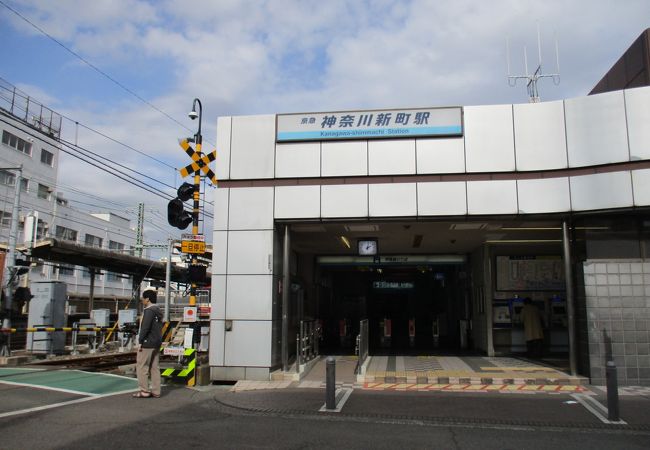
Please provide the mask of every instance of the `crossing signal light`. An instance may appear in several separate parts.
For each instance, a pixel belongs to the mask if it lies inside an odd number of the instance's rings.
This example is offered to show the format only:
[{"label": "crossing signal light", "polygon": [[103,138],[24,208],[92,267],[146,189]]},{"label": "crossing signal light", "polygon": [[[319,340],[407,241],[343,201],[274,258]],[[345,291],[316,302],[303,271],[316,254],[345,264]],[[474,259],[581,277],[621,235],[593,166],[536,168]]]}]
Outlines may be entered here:
[{"label": "crossing signal light", "polygon": [[195,190],[195,186],[192,184],[185,182],[178,188],[177,193],[177,197],[183,202],[184,202],[192,198]]},{"label": "crossing signal light", "polygon": [[186,229],[193,221],[192,216],[190,213],[184,210],[184,205],[182,199],[176,198],[169,202],[168,207],[168,223],[172,226],[176,227],[182,230]]}]

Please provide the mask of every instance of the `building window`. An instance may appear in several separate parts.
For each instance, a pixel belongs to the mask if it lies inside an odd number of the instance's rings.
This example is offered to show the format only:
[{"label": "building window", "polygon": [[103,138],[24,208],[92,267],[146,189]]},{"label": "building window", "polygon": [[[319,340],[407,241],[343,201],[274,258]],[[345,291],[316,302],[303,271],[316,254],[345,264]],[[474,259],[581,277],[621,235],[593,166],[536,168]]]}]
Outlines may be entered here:
[{"label": "building window", "polygon": [[15,186],[15,183],[16,177],[14,173],[4,170],[0,170],[0,184],[2,184],[8,186]]},{"label": "building window", "polygon": [[50,188],[47,186],[39,183],[38,188],[37,197],[43,199],[49,199],[50,192]]},{"label": "building window", "polygon": [[[82,268],[82,278],[85,279],[90,279],[91,277],[91,273],[93,270],[89,268]],[[94,269],[94,276],[96,281],[102,280],[102,273],[99,269]]]},{"label": "building window", "polygon": [[85,237],[85,245],[87,246],[101,248],[103,243],[103,239],[99,237],[88,234],[86,234]]},{"label": "building window", "polygon": [[122,280],[122,276],[119,274],[112,272],[106,272],[106,281],[109,282],[119,282]]},{"label": "building window", "polygon": [[57,268],[59,276],[74,276],[75,267],[72,265],[63,264],[59,264]]},{"label": "building window", "polygon": [[53,164],[54,154],[44,149],[41,149],[41,163],[47,164],[49,166],[53,166]]},{"label": "building window", "polygon": [[3,227],[9,227],[11,223],[12,213],[10,212],[0,211],[0,225]]},{"label": "building window", "polygon": [[[16,179],[16,175],[9,171],[4,170],[0,170],[0,184],[8,186],[15,186]],[[21,192],[27,192],[29,187],[29,180],[26,178],[21,178]]]},{"label": "building window", "polygon": [[3,129],[2,139],[2,143],[15,149],[31,157],[32,144],[19,137],[16,136],[10,133]]},{"label": "building window", "polygon": [[109,240],[109,248],[110,250],[114,250],[120,252],[124,250],[125,246],[123,243],[120,243],[115,241]]},{"label": "building window", "polygon": [[55,231],[55,237],[59,239],[72,241],[76,242],[77,240],[77,236],[78,234],[76,230],[71,229],[61,226],[57,225]]}]

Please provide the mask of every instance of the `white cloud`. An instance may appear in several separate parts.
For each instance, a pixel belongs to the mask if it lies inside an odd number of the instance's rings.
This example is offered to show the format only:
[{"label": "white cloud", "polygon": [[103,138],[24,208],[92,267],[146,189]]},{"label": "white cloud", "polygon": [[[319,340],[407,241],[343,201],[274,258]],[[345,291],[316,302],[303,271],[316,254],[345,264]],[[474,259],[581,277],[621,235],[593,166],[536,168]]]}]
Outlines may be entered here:
[{"label": "white cloud", "polygon": [[[36,73],[32,67],[24,82],[17,76],[9,80],[75,119],[180,168],[188,160],[177,144],[177,139],[192,133],[196,126],[186,115],[195,96],[203,102],[203,129],[207,148],[216,140],[216,118],[223,115],[410,106],[465,105],[526,102],[525,86],[507,87],[505,39],[510,38],[513,71],[523,72],[522,46],[527,45],[530,69],[537,63],[536,24],[540,22],[545,72],[554,71],[554,31],[559,39],[562,84],[555,87],[549,79],[539,82],[544,101],[586,95],[644,28],[650,15],[650,3],[645,0],[627,0],[613,5],[611,1],[509,0],[478,2],[470,0],[366,0],[362,1],[280,0],[110,1],[63,0],[55,2],[21,0],[10,4],[64,44],[186,126],[189,131],[160,114],[87,67],[6,10],[0,16],[1,24],[10,23],[18,33],[8,33],[3,55],[19,52],[27,39],[34,47],[61,55],[58,65]],[[164,209],[164,202],[67,157],[62,165],[84,189],[116,199],[123,198],[132,203],[142,197]],[[181,183],[169,169],[89,132],[80,133],[80,144],[134,167],[144,168],[172,185]],[[80,78],[79,90],[58,91],[55,77]],[[70,124],[66,135],[75,135]]]}]

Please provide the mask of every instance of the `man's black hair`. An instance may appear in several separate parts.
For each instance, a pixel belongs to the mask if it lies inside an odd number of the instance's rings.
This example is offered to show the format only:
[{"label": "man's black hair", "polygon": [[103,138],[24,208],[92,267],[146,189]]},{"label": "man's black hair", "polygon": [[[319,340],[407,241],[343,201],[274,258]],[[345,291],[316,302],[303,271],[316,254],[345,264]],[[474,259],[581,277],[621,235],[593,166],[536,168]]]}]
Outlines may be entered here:
[{"label": "man's black hair", "polygon": [[142,297],[148,299],[150,302],[155,304],[157,301],[157,295],[156,291],[152,290],[145,290],[142,295]]}]

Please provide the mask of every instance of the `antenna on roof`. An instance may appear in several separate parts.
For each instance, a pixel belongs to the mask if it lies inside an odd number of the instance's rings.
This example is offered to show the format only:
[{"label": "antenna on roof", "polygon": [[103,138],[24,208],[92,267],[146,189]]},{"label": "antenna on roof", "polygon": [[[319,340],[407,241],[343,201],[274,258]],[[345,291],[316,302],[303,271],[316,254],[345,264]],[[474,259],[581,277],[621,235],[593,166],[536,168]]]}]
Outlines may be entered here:
[{"label": "antenna on roof", "polygon": [[552,78],[555,85],[559,85],[560,81],[559,56],[557,36],[555,40],[556,66],[556,73],[548,74],[542,73],[542,62],[541,41],[539,23],[537,23],[538,58],[538,66],[531,75],[528,71],[528,65],[527,50],[524,45],[524,65],[525,75],[511,75],[509,39],[506,40],[508,83],[511,87],[516,86],[517,80],[521,79],[526,80],[526,84],[530,103],[536,103],[540,102],[540,98],[537,83],[540,78]]}]

